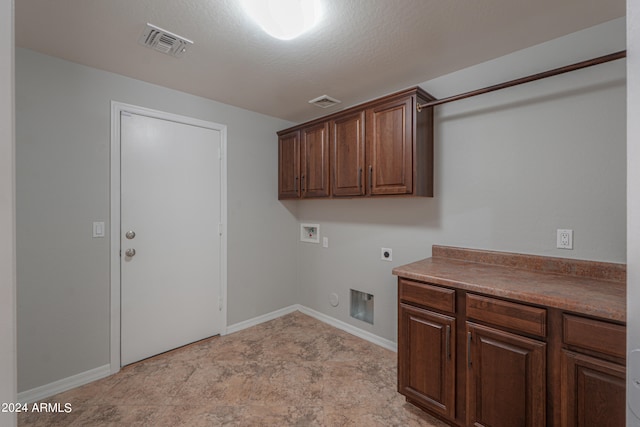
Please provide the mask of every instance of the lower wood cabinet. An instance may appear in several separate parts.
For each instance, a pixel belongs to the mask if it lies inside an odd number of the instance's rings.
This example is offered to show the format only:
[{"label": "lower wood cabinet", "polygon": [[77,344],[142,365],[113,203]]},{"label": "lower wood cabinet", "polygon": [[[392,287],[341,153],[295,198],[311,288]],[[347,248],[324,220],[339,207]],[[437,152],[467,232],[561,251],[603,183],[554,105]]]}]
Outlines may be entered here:
[{"label": "lower wood cabinet", "polygon": [[625,425],[626,371],[625,367],[626,343],[626,328],[622,325],[565,313],[562,317],[563,347],[561,359],[561,391],[562,425],[566,427],[616,427]]},{"label": "lower wood cabinet", "polygon": [[546,343],[495,329],[467,322],[467,363],[468,367],[467,384],[467,425],[488,427],[545,426],[546,420]]},{"label": "lower wood cabinet", "polygon": [[402,394],[441,415],[452,418],[455,414],[455,318],[404,304],[400,304],[399,315],[402,332],[398,339],[398,344],[405,350],[400,354],[398,379],[399,389]]},{"label": "lower wood cabinet", "polygon": [[562,311],[554,308],[536,306],[446,287],[399,278],[398,285],[398,390],[410,402],[455,426],[484,427],[619,427],[625,424],[625,343],[626,329],[623,324]]},{"label": "lower wood cabinet", "polygon": [[625,377],[626,373],[625,366],[600,359],[564,350],[562,359],[563,367],[562,396],[563,404],[564,426],[595,427],[617,427],[625,425],[625,403],[626,384]]}]

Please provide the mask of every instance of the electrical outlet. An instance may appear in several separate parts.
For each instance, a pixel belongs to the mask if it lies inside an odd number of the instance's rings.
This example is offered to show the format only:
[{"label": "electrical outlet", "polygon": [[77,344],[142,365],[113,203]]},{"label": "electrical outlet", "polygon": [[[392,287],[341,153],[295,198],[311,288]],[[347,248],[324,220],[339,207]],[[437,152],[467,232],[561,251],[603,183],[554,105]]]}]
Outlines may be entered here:
[{"label": "electrical outlet", "polygon": [[568,249],[573,250],[573,230],[567,229],[557,229],[557,248],[562,249]]},{"label": "electrical outlet", "polygon": [[381,260],[388,261],[392,261],[392,249],[388,248],[381,248]]}]

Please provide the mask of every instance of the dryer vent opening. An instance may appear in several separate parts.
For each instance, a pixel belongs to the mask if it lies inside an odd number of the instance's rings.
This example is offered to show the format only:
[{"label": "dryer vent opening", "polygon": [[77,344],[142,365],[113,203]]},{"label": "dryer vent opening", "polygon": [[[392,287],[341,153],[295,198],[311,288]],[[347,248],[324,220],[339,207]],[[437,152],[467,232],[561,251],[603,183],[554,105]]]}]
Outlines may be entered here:
[{"label": "dryer vent opening", "polygon": [[374,306],[374,295],[351,289],[350,292],[350,313],[351,317],[373,324]]}]

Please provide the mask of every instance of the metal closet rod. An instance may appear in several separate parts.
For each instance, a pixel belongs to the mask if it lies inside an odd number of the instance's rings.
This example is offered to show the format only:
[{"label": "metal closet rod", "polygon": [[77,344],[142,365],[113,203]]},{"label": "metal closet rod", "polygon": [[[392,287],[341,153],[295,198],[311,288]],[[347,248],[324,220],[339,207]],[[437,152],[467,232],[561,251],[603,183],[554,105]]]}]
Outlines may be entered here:
[{"label": "metal closet rod", "polygon": [[436,100],[421,104],[417,104],[416,108],[419,113],[422,109],[464,99],[494,91],[507,88],[561,74],[592,66],[597,65],[626,57],[626,49],[615,53],[584,61],[521,78],[498,84],[484,88]]}]

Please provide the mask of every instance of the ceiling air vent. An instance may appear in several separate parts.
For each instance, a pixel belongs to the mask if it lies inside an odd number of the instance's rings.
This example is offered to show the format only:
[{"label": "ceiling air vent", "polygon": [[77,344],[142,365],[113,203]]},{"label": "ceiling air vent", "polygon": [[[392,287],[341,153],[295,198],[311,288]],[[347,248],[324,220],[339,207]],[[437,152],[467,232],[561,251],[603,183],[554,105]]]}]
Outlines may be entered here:
[{"label": "ceiling air vent", "polygon": [[158,51],[179,58],[183,56],[189,46],[193,44],[193,41],[187,39],[160,28],[151,24],[147,23],[144,31],[139,40],[139,43]]},{"label": "ceiling air vent", "polygon": [[319,107],[323,108],[327,108],[335,105],[341,102],[341,101],[326,95],[322,95],[322,96],[316,98],[309,101],[308,102]]}]

